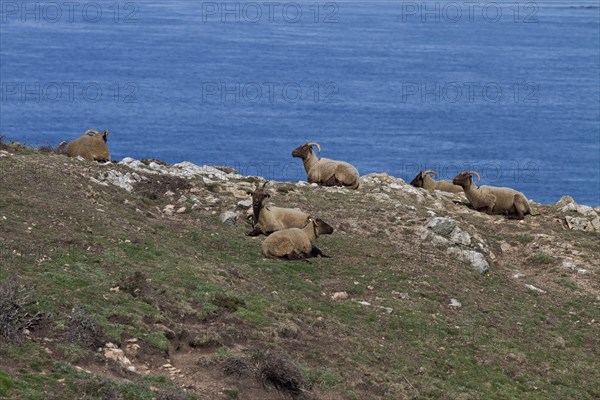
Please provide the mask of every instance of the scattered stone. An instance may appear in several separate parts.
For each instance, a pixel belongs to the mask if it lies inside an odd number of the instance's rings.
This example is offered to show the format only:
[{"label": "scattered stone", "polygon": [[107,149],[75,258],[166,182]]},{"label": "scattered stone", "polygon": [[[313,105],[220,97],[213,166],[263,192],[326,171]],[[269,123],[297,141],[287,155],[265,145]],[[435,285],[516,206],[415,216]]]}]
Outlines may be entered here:
[{"label": "scattered stone", "polygon": [[574,200],[571,196],[565,195],[567,196],[562,196],[560,200],[555,204],[558,206],[564,206],[568,204],[576,204]]},{"label": "scattered stone", "polygon": [[512,276],[515,279],[520,279],[526,277],[526,275],[522,273],[517,273]]},{"label": "scattered stone", "polygon": [[250,199],[245,199],[247,200],[242,200],[237,202],[237,205],[241,207],[247,208],[252,206],[252,200]]},{"label": "scattered stone", "polygon": [[526,284],[525,286],[529,289],[536,292],[541,293],[546,293],[546,291],[542,289],[536,287],[530,284]]},{"label": "scattered stone", "polygon": [[394,312],[393,308],[389,307],[379,306],[377,307],[382,309],[387,312],[385,313],[392,314]]},{"label": "scattered stone", "polygon": [[490,267],[483,254],[475,251],[469,250],[464,250],[457,247],[451,247],[447,249],[447,253],[452,255],[456,255],[460,260],[469,262],[474,270],[478,272],[483,274],[487,272]]},{"label": "scattered stone", "polygon": [[102,172],[96,181],[101,182],[106,182],[118,187],[122,188],[129,192],[133,191],[133,185],[144,180],[141,176],[134,172],[123,173],[119,171],[113,170]]},{"label": "scattered stone", "polygon": [[170,216],[173,215],[174,210],[175,206],[173,205],[166,205],[163,209],[163,213]]},{"label": "scattered stone", "polygon": [[586,217],[582,217],[566,216],[565,220],[569,229],[573,230],[589,232],[600,232],[600,217],[596,214],[595,216],[590,218]]},{"label": "scattered stone", "polygon": [[178,204],[181,204],[185,203],[188,199],[185,195],[182,195],[177,201]]},{"label": "scattered stone", "polygon": [[339,301],[348,299],[348,293],[344,291],[345,292],[338,292],[334,293],[331,297],[333,301]]},{"label": "scattered stone", "polygon": [[104,348],[100,349],[106,359],[119,363],[123,367],[135,373],[135,367],[132,369],[128,367],[133,367],[133,366],[130,360],[125,356],[124,351],[120,349],[114,344],[109,342],[105,344]]},{"label": "scattered stone", "polygon": [[471,236],[459,227],[457,221],[447,217],[433,217],[422,231],[421,235],[421,239],[425,239],[429,238],[434,244],[446,244],[450,242],[459,245],[467,246],[471,244]]},{"label": "scattered stone", "polygon": [[181,214],[185,212],[186,211],[186,207],[181,207],[175,211],[177,212],[175,213]]},{"label": "scattered stone", "polygon": [[175,193],[173,191],[169,190],[167,190],[164,195],[166,197],[174,197],[175,195]]},{"label": "scattered stone", "polygon": [[501,251],[504,253],[510,253],[512,249],[512,246],[506,242],[505,241],[501,241],[500,244]]},{"label": "scattered stone", "polygon": [[401,293],[393,291],[392,294],[399,298],[403,300],[405,300],[409,299],[409,294],[407,293]]},{"label": "scattered stone", "polygon": [[450,302],[449,306],[452,307],[460,308],[462,306],[461,302],[456,299],[452,298],[451,300],[450,298]]},{"label": "scattered stone", "polygon": [[221,220],[224,224],[229,225],[235,225],[237,221],[238,217],[238,213],[237,213],[233,211],[225,211],[221,216]]}]

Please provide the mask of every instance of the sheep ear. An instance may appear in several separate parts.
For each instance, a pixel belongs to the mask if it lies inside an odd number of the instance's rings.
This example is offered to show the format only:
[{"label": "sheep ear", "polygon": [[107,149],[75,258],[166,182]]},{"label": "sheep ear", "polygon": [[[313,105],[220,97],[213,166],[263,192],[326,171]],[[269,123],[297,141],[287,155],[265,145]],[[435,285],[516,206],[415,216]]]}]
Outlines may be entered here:
[{"label": "sheep ear", "polygon": [[104,141],[107,142],[108,130],[104,130],[103,134],[102,135]]},{"label": "sheep ear", "polygon": [[248,190],[248,191],[245,192],[249,195],[252,195],[253,193],[253,192]]},{"label": "sheep ear", "polygon": [[269,194],[265,194],[266,199],[267,198],[270,198],[272,196]]}]

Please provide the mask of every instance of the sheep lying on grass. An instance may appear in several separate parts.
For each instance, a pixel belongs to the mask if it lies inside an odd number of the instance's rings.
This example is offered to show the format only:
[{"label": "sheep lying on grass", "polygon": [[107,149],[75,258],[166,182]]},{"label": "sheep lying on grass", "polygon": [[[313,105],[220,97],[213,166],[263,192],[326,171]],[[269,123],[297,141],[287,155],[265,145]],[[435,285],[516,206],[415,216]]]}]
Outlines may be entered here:
[{"label": "sheep lying on grass", "polygon": [[275,232],[266,238],[262,245],[261,250],[262,254],[268,257],[285,258],[290,260],[297,259],[302,259],[321,254],[319,250],[313,247],[312,242],[321,235],[333,233],[334,229],[322,220],[309,218],[309,222],[303,229],[295,228],[286,229]]},{"label": "sheep lying on grass", "polygon": [[412,186],[422,188],[429,190],[437,190],[454,193],[459,193],[463,191],[462,187],[454,184],[448,180],[441,180],[437,181],[433,180],[432,176],[438,175],[435,171],[431,170],[425,170],[419,172],[416,176],[410,183]]},{"label": "sheep lying on grass", "polygon": [[315,142],[312,142],[301,145],[292,151],[292,156],[302,158],[303,160],[305,169],[307,173],[309,183],[317,183],[324,186],[343,186],[356,190],[359,186],[359,174],[355,167],[346,162],[333,160],[325,158],[318,159],[312,148],[313,146],[317,147],[319,154],[321,150],[319,144]]},{"label": "sheep lying on grass", "polygon": [[109,150],[106,141],[107,143],[108,129],[101,133],[93,129],[90,129],[84,133],[84,135],[68,143],[67,148],[67,155],[70,157],[76,157],[80,156],[88,160],[93,161],[105,162],[111,160]]},{"label": "sheep lying on grass", "polygon": [[485,212],[490,215],[495,214],[505,215],[510,219],[524,219],[525,214],[532,214],[532,209],[527,199],[524,194],[513,189],[509,188],[486,186],[477,187],[473,182],[472,175],[476,175],[479,181],[481,176],[475,171],[463,171],[453,179],[453,183],[462,187],[467,198],[475,210]]},{"label": "sheep lying on grass", "polygon": [[246,235],[251,236],[257,236],[261,234],[268,235],[279,230],[291,228],[304,228],[308,222],[310,215],[296,208],[293,209],[277,207],[265,204],[266,199],[271,197],[264,189],[268,182],[265,182],[261,188],[257,182],[255,192],[247,192],[252,195],[253,219],[253,230]]}]

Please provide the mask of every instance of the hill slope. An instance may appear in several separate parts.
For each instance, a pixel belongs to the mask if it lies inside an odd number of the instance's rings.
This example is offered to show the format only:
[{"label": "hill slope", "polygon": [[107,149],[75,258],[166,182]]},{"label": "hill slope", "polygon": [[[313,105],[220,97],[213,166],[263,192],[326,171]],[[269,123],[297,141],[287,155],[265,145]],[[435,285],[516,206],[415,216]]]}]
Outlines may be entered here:
[{"label": "hill slope", "polygon": [[301,208],[331,223],[337,231],[316,241],[328,258],[289,262],[265,259],[260,253],[262,238],[247,237],[246,209],[254,178],[238,176],[228,170],[125,160],[121,164],[101,165],[12,146],[0,154],[0,311],[0,398],[173,399],[278,399],[282,396],[321,399],[533,399],[600,398],[600,269],[596,211],[563,200],[559,205],[535,205],[540,215],[519,222],[477,213],[462,204],[463,198],[415,189],[388,175],[367,175],[358,191],[276,182],[270,184],[273,204]]}]

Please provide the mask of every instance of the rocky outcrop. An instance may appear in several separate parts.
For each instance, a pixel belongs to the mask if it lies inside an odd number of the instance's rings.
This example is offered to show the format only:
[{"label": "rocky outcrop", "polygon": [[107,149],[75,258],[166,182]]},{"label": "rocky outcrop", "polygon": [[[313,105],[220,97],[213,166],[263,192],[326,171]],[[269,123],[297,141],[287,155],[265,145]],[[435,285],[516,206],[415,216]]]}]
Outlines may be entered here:
[{"label": "rocky outcrop", "polygon": [[569,196],[564,196],[555,204],[560,208],[560,212],[564,214],[563,219],[568,229],[589,232],[596,232],[600,233],[600,217],[595,209],[589,206],[583,205],[579,205]]},{"label": "rocky outcrop", "polygon": [[460,227],[457,221],[448,217],[433,217],[421,231],[421,239],[430,241],[434,244],[448,246],[446,252],[460,260],[469,264],[471,268],[480,273],[485,273],[489,270],[490,265],[483,253],[487,254],[490,259],[494,257],[488,247],[479,235],[472,235]]}]

